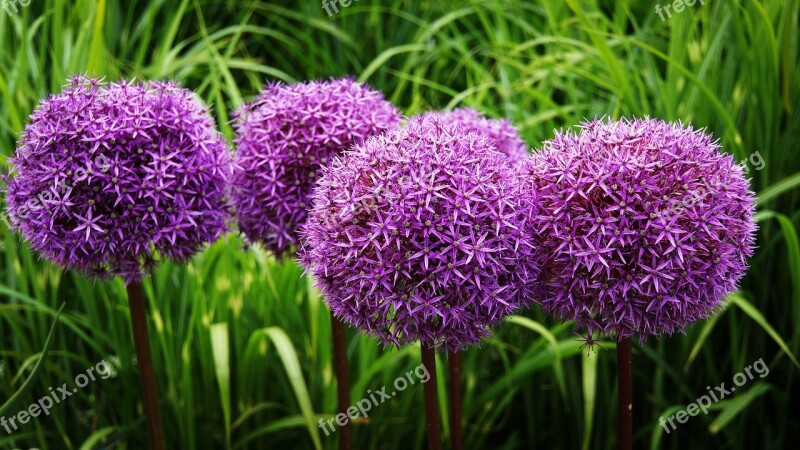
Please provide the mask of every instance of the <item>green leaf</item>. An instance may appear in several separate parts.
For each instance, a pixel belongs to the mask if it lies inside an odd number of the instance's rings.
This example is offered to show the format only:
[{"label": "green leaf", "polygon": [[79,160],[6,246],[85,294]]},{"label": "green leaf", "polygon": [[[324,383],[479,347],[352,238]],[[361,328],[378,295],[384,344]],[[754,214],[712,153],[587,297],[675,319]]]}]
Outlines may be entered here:
[{"label": "green leaf", "polygon": [[103,442],[107,436],[109,436],[116,431],[117,431],[117,427],[106,427],[98,430],[91,434],[80,446],[79,450],[96,450],[99,443]]},{"label": "green leaf", "polygon": [[716,324],[719,318],[724,313],[725,309],[718,314],[712,315],[704,325],[696,341],[693,346],[689,356],[684,366],[684,372],[687,372],[690,365],[696,357]]},{"label": "green leaf", "polygon": [[380,68],[384,66],[388,60],[397,55],[405,53],[409,53],[420,52],[428,50],[428,46],[419,44],[410,44],[389,48],[380,54],[367,66],[358,78],[358,82],[365,82]]},{"label": "green leaf", "polygon": [[307,423],[307,419],[302,416],[287,416],[269,423],[260,427],[240,440],[234,448],[234,450],[249,448],[247,444],[251,441],[261,436],[286,430],[302,426]]},{"label": "green leaf", "polygon": [[592,351],[588,353],[587,357],[582,359],[582,385],[584,401],[584,425],[582,447],[583,450],[588,450],[591,442],[591,435],[592,431],[596,397],[597,364],[598,356],[597,352]]},{"label": "green leaf", "polygon": [[[129,424],[123,428],[115,427],[110,427],[99,430],[89,437],[81,446],[79,450],[110,450],[117,449],[119,444],[125,440],[130,435],[144,426],[145,418],[142,416],[137,420]],[[105,430],[109,430],[108,434]],[[104,442],[100,444],[103,440]]]},{"label": "green leaf", "polygon": [[47,337],[42,351],[38,361],[33,368],[29,376],[22,385],[0,408],[0,417],[8,415],[14,411],[20,403],[26,396],[29,392],[37,378],[43,366],[45,360],[50,349],[51,340],[58,321],[58,317],[66,304],[62,304],[57,313]]},{"label": "green leaf", "polygon": [[757,204],[762,205],[775,198],[797,187],[800,187],[800,173],[797,173],[776,183],[775,183],[761,191],[757,196]]},{"label": "green leaf", "polygon": [[787,345],[781,337],[769,323],[760,311],[738,294],[731,294],[729,297],[732,303],[736,305],[764,329],[787,355],[796,366],[800,369],[800,364]]},{"label": "green leaf", "polygon": [[228,323],[217,323],[210,326],[211,343],[215,372],[218,381],[220,398],[224,416],[227,448],[230,448],[231,426],[230,370],[229,340]]},{"label": "green leaf", "polygon": [[528,318],[521,316],[513,315],[506,318],[507,322],[527,328],[540,334],[547,340],[553,351],[555,359],[553,367],[560,391],[564,396],[566,390],[562,364],[560,346],[558,341],[553,333],[548,328],[541,324]]},{"label": "green leaf", "polygon": [[723,410],[716,418],[709,427],[709,432],[713,434],[717,433],[751,403],[755,399],[762,395],[770,389],[768,384],[760,383],[743,393],[739,393],[733,398],[729,400],[721,400],[715,407],[715,409],[720,408]]},{"label": "green leaf", "polygon": [[[665,431],[664,426],[662,426],[659,419],[655,424],[653,428],[653,432],[651,436],[651,441],[650,450],[659,450],[663,448],[661,445],[661,440]],[[679,411],[686,407],[683,405],[675,405],[666,409],[660,416],[660,418],[667,418],[674,415]],[[669,424],[666,425],[669,427]]]},{"label": "green leaf", "polygon": [[105,49],[104,27],[106,12],[106,0],[99,0],[96,2],[95,19],[89,57],[88,67],[90,75],[95,76],[102,76],[106,74],[105,65],[107,59]]},{"label": "green leaf", "polygon": [[296,351],[290,339],[282,329],[275,327],[271,327],[256,331],[253,336],[254,338],[259,335],[269,338],[275,346],[288,377],[293,390],[311,439],[316,450],[321,450],[322,446],[310,397],[303,375]]},{"label": "green leaf", "polygon": [[[776,217],[780,225],[786,244],[788,257],[789,273],[794,274],[800,274],[800,245],[796,228],[790,219],[782,214],[777,214]],[[795,319],[800,320],[800,276],[789,277],[794,291],[794,299],[792,303],[794,308]],[[795,324],[800,323],[798,320]]]}]

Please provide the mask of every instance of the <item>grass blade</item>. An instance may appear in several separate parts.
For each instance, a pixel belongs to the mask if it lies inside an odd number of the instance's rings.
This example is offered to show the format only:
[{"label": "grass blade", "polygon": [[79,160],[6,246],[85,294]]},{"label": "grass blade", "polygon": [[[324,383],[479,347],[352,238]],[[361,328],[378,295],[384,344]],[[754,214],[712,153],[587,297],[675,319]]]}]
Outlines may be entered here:
[{"label": "grass blade", "polygon": [[760,311],[738,294],[733,294],[729,297],[732,303],[736,305],[764,329],[787,355],[796,366],[800,369],[800,363],[782,338],[768,322]]},{"label": "grass blade", "polygon": [[0,408],[0,417],[6,416],[14,410],[30,391],[40,372],[43,366],[50,348],[51,340],[58,321],[58,317],[65,306],[63,304],[58,311],[49,332],[40,356],[38,361],[34,366],[30,374],[21,386]]}]

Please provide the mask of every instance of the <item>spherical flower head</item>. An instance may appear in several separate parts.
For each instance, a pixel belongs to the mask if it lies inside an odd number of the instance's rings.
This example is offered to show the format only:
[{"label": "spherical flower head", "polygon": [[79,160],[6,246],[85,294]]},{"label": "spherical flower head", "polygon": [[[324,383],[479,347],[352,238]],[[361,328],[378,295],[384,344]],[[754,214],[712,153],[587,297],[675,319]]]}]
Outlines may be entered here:
[{"label": "spherical flower head", "polygon": [[487,118],[481,113],[471,108],[460,108],[450,111],[444,111],[433,113],[427,113],[438,115],[442,121],[463,128],[465,132],[475,132],[485,135],[490,142],[496,146],[497,150],[503,153],[514,163],[520,163],[528,157],[527,146],[513,125],[504,119],[493,119]]},{"label": "spherical flower head", "polygon": [[335,79],[325,82],[314,81],[288,85],[280,83],[269,84],[253,103],[246,105],[237,113],[236,128],[236,154],[234,159],[233,196],[239,227],[249,242],[259,242],[279,257],[286,255],[296,246],[299,229],[305,222],[309,203],[308,198],[321,168],[334,156],[369,137],[383,132],[396,126],[400,119],[399,112],[377,91],[364,84],[348,79]]},{"label": "spherical flower head", "polygon": [[670,334],[714,312],[742,278],[754,246],[754,196],[740,166],[730,156],[723,153],[709,134],[681,125],[648,119],[640,120],[607,121],[597,120],[583,124],[579,132],[558,133],[528,165],[532,185],[539,193],[542,213],[537,217],[540,246],[545,258],[542,269],[541,304],[544,310],[567,320],[575,320],[592,337],[595,331],[622,339],[637,333],[642,339],[653,335]]},{"label": "spherical flower head", "polygon": [[120,275],[128,282],[137,281],[159,254],[179,262],[189,258],[206,244],[217,239],[226,228],[230,210],[226,200],[226,187],[231,173],[229,150],[207,110],[194,94],[169,82],[123,82],[107,84],[95,79],[74,77],[61,93],[43,100],[32,114],[19,143],[15,157],[11,161],[14,174],[9,183],[7,197],[9,214],[15,225],[34,250],[65,269],[75,269],[91,276]]},{"label": "spherical flower head", "polygon": [[313,194],[300,261],[315,277],[334,314],[350,324],[395,345],[419,340],[423,345],[456,350],[480,341],[503,317],[523,305],[530,296],[529,287],[537,275],[528,223],[533,213],[528,209],[534,194],[523,185],[523,172],[510,167],[505,156],[481,135],[465,132],[430,115],[410,119],[406,125],[369,140],[334,160],[324,171]]}]

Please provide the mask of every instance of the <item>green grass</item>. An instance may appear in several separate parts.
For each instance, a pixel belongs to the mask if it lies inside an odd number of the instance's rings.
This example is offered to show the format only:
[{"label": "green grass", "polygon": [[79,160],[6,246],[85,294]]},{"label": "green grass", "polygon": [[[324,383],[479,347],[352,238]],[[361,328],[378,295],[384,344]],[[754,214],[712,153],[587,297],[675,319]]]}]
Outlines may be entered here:
[{"label": "green grass", "polygon": [[[156,1],[149,2],[36,0],[11,18],[0,10],[0,165],[4,170],[26,118],[39,100],[62,87],[68,74],[87,73],[109,77],[172,78],[197,91],[212,106],[224,133],[230,138],[229,112],[258,91],[265,79],[296,80],[351,75],[378,88],[407,113],[466,104],[512,120],[535,149],[556,130],[595,116],[650,116],[707,127],[740,162],[758,152],[765,163],[760,171],[750,164],[753,188],[760,196],[758,249],[741,289],[718,316],[685,332],[634,347],[634,431],[637,448],[787,448],[800,424],[796,403],[800,374],[790,354],[800,355],[800,248],[798,241],[800,169],[796,137],[800,131],[798,0],[707,1],[661,22],[651,2],[585,0],[413,2],[360,0],[329,19],[318,2]],[[294,262],[277,261],[231,234],[182,267],[166,263],[144,284],[150,304],[150,329],[170,448],[335,448],[336,437],[327,437],[315,426],[318,418],[329,418],[335,409],[328,311]],[[120,281],[96,283],[43,263],[2,223],[0,266],[0,404],[28,386],[19,410],[104,358],[114,363],[117,376],[92,383],[51,411],[8,436],[0,427],[0,449],[144,448],[146,440],[124,287]],[[613,343],[587,357],[571,326],[532,310],[508,321],[491,340],[463,355],[466,435],[470,448],[615,448],[616,388]],[[353,426],[357,448],[403,449],[424,447],[422,391],[411,387]],[[419,348],[387,349],[350,329],[348,350],[354,402],[420,364]],[[670,415],[762,357],[770,375],[666,436],[658,424],[659,415]],[[46,359],[37,365],[55,317],[57,322]]]}]

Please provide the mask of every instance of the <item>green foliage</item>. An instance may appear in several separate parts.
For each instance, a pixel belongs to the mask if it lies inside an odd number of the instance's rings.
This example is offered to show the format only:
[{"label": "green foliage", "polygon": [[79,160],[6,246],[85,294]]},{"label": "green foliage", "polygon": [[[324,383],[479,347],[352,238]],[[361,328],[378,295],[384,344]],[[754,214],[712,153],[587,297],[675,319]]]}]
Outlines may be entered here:
[{"label": "green foliage", "polygon": [[[652,116],[707,127],[738,160],[746,163],[760,197],[758,250],[741,290],[718,317],[672,337],[647,342],[634,348],[635,446],[657,448],[787,448],[800,424],[795,403],[799,378],[795,355],[800,354],[800,251],[797,238],[800,167],[796,146],[800,123],[798,0],[699,1],[662,23],[651,2],[599,0],[460,0],[436,2],[360,0],[329,18],[318,2],[189,1],[37,0],[11,16],[0,10],[0,165],[4,170],[28,115],[40,99],[61,88],[69,74],[88,73],[107,77],[172,78],[195,90],[212,106],[224,133],[230,138],[230,111],[255,94],[265,79],[294,80],[349,75],[373,84],[407,113],[466,104],[512,120],[535,149],[558,129],[595,116]],[[315,421],[332,417],[336,404],[328,310],[293,261],[277,261],[231,234],[184,266],[163,264],[144,285],[150,304],[150,331],[170,448],[335,448],[336,437],[322,434]],[[43,449],[144,448],[145,435],[124,286],[118,281],[92,282],[39,260],[2,222],[0,251],[0,404],[27,387],[26,406],[103,359],[114,364],[116,376],[98,380],[10,435],[0,428],[0,449],[37,447]],[[570,327],[534,310],[509,320],[490,341],[463,354],[465,431],[470,448],[614,448],[616,423],[615,357],[599,347],[589,360]],[[402,392],[353,424],[357,448],[403,449],[424,447],[420,386]],[[387,349],[350,329],[348,351],[354,403],[419,365],[419,348]],[[671,415],[762,357],[771,373],[667,435],[659,425],[659,415]],[[48,342],[53,319],[59,323]]]}]

